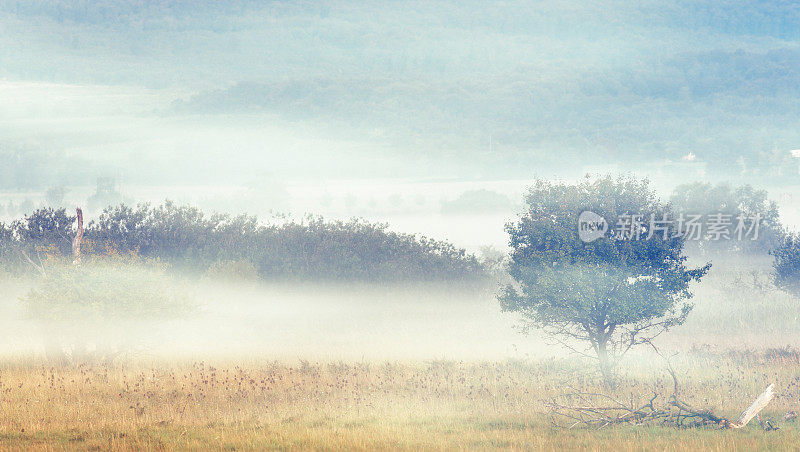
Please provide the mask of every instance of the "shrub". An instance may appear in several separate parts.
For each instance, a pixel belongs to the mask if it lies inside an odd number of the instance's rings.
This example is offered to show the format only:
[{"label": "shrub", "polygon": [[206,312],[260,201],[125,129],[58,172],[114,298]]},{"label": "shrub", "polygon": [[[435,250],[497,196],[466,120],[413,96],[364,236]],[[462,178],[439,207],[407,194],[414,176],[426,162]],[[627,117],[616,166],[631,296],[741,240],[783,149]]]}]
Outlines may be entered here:
[{"label": "shrub", "polygon": [[22,299],[24,307],[32,318],[48,320],[83,321],[141,319],[145,320],[174,318],[184,315],[192,309],[190,298],[183,289],[178,290],[174,280],[165,274],[165,265],[142,262],[128,262],[118,259],[95,258],[85,261],[83,265],[77,266],[61,261],[56,263],[48,262],[45,266],[46,274],[42,276],[38,284]]},{"label": "shrub", "polygon": [[37,284],[21,301],[26,314],[41,324],[46,331],[48,354],[53,358],[64,359],[70,352],[74,358],[82,358],[89,344],[94,344],[98,355],[108,357],[129,350],[136,345],[129,342],[132,336],[130,332],[120,335],[118,330],[145,321],[150,328],[154,322],[179,318],[189,314],[196,308],[188,290],[165,273],[165,266],[153,262],[116,258],[98,258],[84,259],[83,265],[75,266],[63,259],[51,259],[43,264],[44,272]]},{"label": "shrub", "polygon": [[800,234],[787,234],[779,245],[771,252],[774,258],[773,263],[775,282],[776,286],[795,294],[800,293]]}]

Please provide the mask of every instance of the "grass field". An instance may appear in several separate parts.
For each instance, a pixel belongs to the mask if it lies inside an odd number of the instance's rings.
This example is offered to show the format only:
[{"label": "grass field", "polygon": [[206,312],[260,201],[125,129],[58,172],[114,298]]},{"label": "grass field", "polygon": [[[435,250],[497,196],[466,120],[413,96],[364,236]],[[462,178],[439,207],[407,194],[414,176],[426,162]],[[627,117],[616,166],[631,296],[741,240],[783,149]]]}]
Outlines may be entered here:
[{"label": "grass field", "polygon": [[[300,363],[296,365],[251,361],[245,365],[189,363],[133,363],[112,365],[81,365],[56,368],[32,361],[6,361],[0,364],[0,449],[77,449],[100,450],[153,449],[495,449],[685,450],[788,449],[800,447],[800,427],[780,419],[787,410],[797,410],[800,400],[800,367],[797,354],[696,354],[687,356],[675,364],[682,383],[682,398],[698,407],[706,407],[733,418],[771,382],[776,382],[777,396],[764,413],[782,426],[778,432],[763,432],[756,422],[742,430],[690,429],[647,426],[569,431],[552,427],[544,401],[569,389],[607,391],[585,365],[565,360],[459,363],[443,361],[408,363]],[[668,396],[672,390],[669,376],[651,363],[632,364],[612,391],[622,400],[649,399],[654,390]]]}]

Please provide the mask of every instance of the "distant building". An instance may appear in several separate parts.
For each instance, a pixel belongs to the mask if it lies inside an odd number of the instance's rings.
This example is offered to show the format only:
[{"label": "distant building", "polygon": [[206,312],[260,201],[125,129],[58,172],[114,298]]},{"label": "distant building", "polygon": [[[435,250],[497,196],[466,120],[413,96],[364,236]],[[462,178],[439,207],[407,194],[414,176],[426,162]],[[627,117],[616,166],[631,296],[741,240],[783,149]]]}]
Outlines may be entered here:
[{"label": "distant building", "polygon": [[[800,149],[794,149],[796,150],[791,150],[790,152],[793,158],[800,159]],[[798,164],[798,174],[800,174],[800,161]]]}]

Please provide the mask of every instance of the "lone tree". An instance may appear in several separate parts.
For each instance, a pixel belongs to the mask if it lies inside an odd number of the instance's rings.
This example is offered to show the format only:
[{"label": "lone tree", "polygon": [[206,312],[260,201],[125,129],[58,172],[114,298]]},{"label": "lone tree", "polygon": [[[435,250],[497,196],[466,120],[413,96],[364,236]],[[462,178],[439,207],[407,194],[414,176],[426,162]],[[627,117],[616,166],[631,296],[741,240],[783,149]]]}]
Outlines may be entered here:
[{"label": "lone tree", "polygon": [[[499,296],[503,310],[521,313],[526,328],[540,328],[571,350],[596,359],[603,377],[608,381],[618,360],[632,347],[646,342],[672,327],[683,323],[691,309],[689,283],[700,279],[710,269],[710,264],[691,270],[685,267],[686,258],[682,253],[684,241],[677,232],[669,206],[661,204],[647,181],[630,178],[613,179],[609,177],[593,180],[588,178],[574,185],[537,180],[526,195],[527,211],[515,222],[506,225],[512,247],[510,273],[516,283],[507,286]],[[586,211],[594,212],[588,216],[598,228],[605,222],[607,231],[595,240],[587,242],[580,238],[578,232],[580,214]],[[583,348],[575,344],[576,340],[585,344]]]}]

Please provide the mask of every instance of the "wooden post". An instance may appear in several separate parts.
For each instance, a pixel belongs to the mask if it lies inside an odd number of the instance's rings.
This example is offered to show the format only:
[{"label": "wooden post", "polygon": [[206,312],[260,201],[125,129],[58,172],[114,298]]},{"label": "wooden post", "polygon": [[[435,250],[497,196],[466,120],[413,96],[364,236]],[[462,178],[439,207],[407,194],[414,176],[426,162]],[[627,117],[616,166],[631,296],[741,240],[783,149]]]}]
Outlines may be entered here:
[{"label": "wooden post", "polygon": [[81,265],[81,246],[84,229],[83,224],[83,217],[81,208],[78,207],[76,210],[77,218],[77,232],[72,244],[74,258],[73,263],[75,265]]}]

